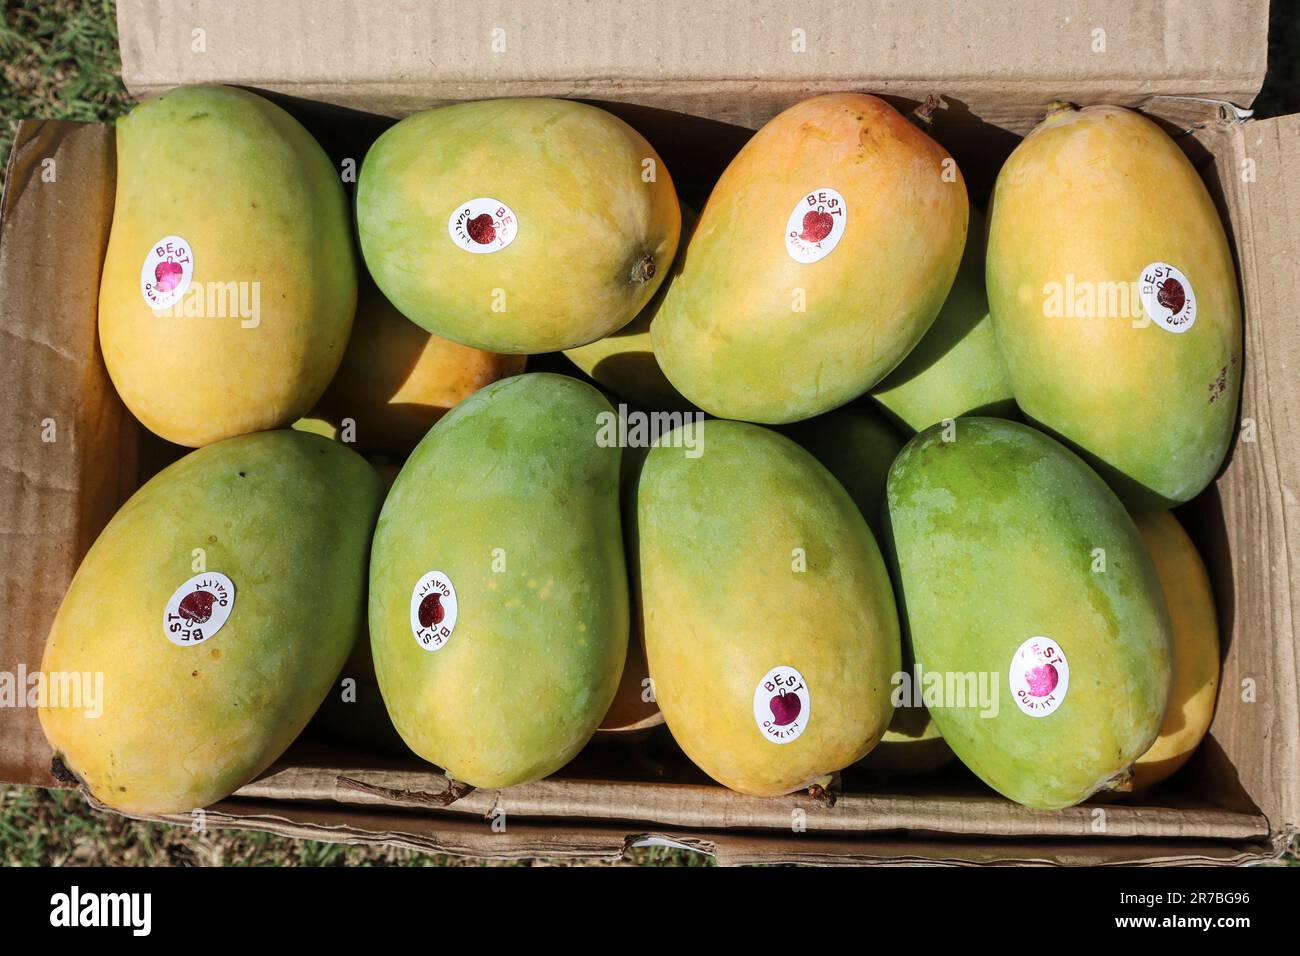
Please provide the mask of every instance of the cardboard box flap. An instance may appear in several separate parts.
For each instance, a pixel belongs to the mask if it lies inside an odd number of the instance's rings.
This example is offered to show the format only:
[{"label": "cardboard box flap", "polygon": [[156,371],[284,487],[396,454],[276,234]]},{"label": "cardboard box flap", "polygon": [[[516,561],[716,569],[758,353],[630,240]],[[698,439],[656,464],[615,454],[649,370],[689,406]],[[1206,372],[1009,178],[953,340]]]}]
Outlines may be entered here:
[{"label": "cardboard box flap", "polygon": [[[74,683],[54,685],[37,673],[51,622],[80,559],[136,481],[135,425],[111,386],[99,349],[96,325],[98,283],[111,220],[115,185],[113,128],[95,124],[22,121],[17,130],[0,209],[0,431],[0,502],[0,655],[0,781],[49,786],[51,753],[38,722],[34,695],[43,682],[55,696],[81,694],[81,675],[65,675]],[[82,474],[103,476],[97,481],[77,481]]]},{"label": "cardboard box flap", "polygon": [[398,818],[378,810],[347,805],[319,806],[279,801],[228,799],[204,811],[163,816],[136,816],[132,818],[209,829],[248,829],[296,838],[367,845],[388,845],[425,853],[445,853],[500,860],[542,858],[613,863],[625,858],[631,847],[650,845],[669,845],[713,856],[722,865],[794,863],[820,865],[1164,865],[1168,864],[1235,865],[1275,858],[1281,851],[1276,845],[1193,840],[1157,841],[1139,839],[1098,842],[1084,839],[1013,842],[994,839],[932,839],[923,842],[896,837],[850,836],[840,839],[785,829],[771,834],[734,831],[637,830],[624,826],[576,821],[551,821],[541,824],[511,819],[503,828],[481,819],[408,815]]},{"label": "cardboard box flap", "polygon": [[1210,734],[1275,833],[1293,833],[1300,824],[1300,654],[1300,541],[1300,443],[1294,425],[1300,418],[1300,347],[1293,321],[1300,290],[1300,116],[1296,115],[1235,125],[1230,131],[1231,148],[1216,155],[1218,178],[1228,200],[1239,260],[1245,307],[1245,330],[1241,427],[1231,466],[1216,485],[1221,515],[1208,540],[1221,553],[1216,591],[1226,651],[1220,695],[1220,717],[1229,695],[1245,706],[1233,706],[1231,723],[1217,718]]},{"label": "cardboard box flap", "polygon": [[553,95],[635,102],[756,126],[786,105],[816,92],[850,88],[917,98],[941,92],[981,116],[994,109],[1035,116],[1054,98],[1132,104],[1153,94],[1198,95],[1250,105],[1264,79],[1267,49],[1268,0],[1218,0],[1193,5],[1181,0],[1098,0],[1082,11],[1075,0],[954,4],[946,0],[808,0],[794,8],[778,0],[661,0],[649,6],[581,0],[446,0],[428,4],[397,0],[285,0],[272,5],[246,0],[120,0],[118,18],[125,84],[138,97],[186,83],[221,82],[258,87],[390,115],[401,115],[443,101],[517,95]]},{"label": "cardboard box flap", "polygon": [[795,821],[807,832],[825,835],[860,835],[877,831],[994,837],[1131,839],[1135,838],[1210,839],[1265,842],[1270,834],[1264,817],[1204,805],[1110,804],[1103,807],[1104,828],[1097,828],[1099,805],[1092,803],[1050,812],[1028,809],[989,792],[933,793],[902,788],[865,791],[846,789],[832,803],[800,793],[777,798],[749,797],[710,783],[625,781],[561,775],[503,790],[466,790],[449,794],[450,781],[434,769],[412,771],[288,766],[276,769],[238,791],[236,798],[347,804],[372,808],[386,806],[420,811],[444,819],[467,816],[480,821],[504,813],[512,819],[551,819],[558,825],[576,820],[708,829],[788,830]]}]

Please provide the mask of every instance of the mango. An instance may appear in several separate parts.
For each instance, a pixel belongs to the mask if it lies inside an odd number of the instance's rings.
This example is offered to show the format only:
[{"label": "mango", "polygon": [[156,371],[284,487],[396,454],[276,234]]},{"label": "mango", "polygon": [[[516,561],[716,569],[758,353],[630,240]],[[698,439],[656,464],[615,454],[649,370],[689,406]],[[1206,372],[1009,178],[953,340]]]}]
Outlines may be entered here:
[{"label": "mango", "polygon": [[673,261],[680,233],[680,212],[670,174],[650,144],[626,123],[601,109],[574,101],[534,98],[467,102],[410,115],[381,135],[364,158],[357,187],[357,222],[361,248],[371,275],[397,309],[427,331],[469,346],[501,353],[537,353],[571,348],[597,340],[629,323],[650,301]]},{"label": "mango", "polygon": [[630,444],[622,452],[620,480],[620,492],[624,539],[624,550],[628,574],[630,614],[628,648],[621,679],[613,701],[598,730],[598,738],[638,741],[651,729],[664,723],[656,700],[645,654],[643,616],[638,563],[639,545],[636,527],[636,488],[649,448],[639,444]]},{"label": "mango", "polygon": [[858,765],[864,768],[890,775],[917,775],[934,772],[947,764],[954,758],[952,750],[943,739],[937,724],[924,706],[914,707],[900,707],[895,710],[894,717],[879,743]]},{"label": "mango", "polygon": [[770,121],[743,147],[716,184],[687,248],[682,265],[651,327],[654,351],[668,379],[690,402],[718,417],[779,424],[805,419],[847,403],[876,384],[915,346],[936,318],[953,282],[965,243],[968,203],[964,181],[949,153],[882,100],[868,95],[845,93],[819,96],[793,106]]},{"label": "mango", "polygon": [[362,457],[327,439],[286,430],[234,437],[193,452],[161,472],[133,495],[100,534],[78,569],[53,622],[41,668],[46,675],[104,675],[99,715],[50,699],[39,709],[40,722],[53,750],[96,799],[124,813],[179,813],[220,801],[266,769],[298,735],[325,697],[364,625],[366,551],[382,499],[382,483]]},{"label": "mango", "polygon": [[803,448],[776,432],[746,423],[712,420],[689,426],[702,430],[702,453],[691,457],[668,436],[650,450],[637,487],[638,558],[647,659],[659,705],[671,733],[688,757],[713,779],[740,793],[769,797],[807,788],[863,757],[881,737],[893,715],[889,684],[900,663],[898,620],[888,574],[870,530],[842,485]]},{"label": "mango", "polygon": [[610,737],[642,731],[663,724],[663,719],[651,690],[648,667],[645,656],[642,638],[637,627],[639,620],[633,613],[633,632],[629,636],[626,658],[620,682],[611,705],[602,719],[598,729],[600,735]]},{"label": "mango", "polygon": [[983,215],[972,206],[965,249],[955,281],[933,325],[902,363],[871,391],[871,396],[909,435],[945,420],[965,416],[1015,417],[1016,409],[1010,383],[989,313],[984,274],[985,223]]},{"label": "mango", "polygon": [[441,419],[413,452],[394,483],[379,520],[371,558],[369,621],[376,676],[393,724],[411,749],[456,779],[480,788],[505,787],[541,778],[564,766],[591,738],[612,703],[628,648],[628,591],[619,508],[620,449],[596,443],[601,416],[614,413],[595,387],[561,375],[531,373],[498,381],[472,395]]},{"label": "mango", "polygon": [[1077,110],[1064,106],[1055,109],[1014,151],[999,174],[992,201],[986,273],[991,314],[1017,402],[1025,415],[1084,454],[1134,510],[1151,510],[1191,499],[1210,483],[1225,456],[1234,427],[1240,388],[1242,330],[1236,273],[1224,229],[1207,190],[1188,158],[1156,124],[1135,112],[1105,105]]},{"label": "mango", "polygon": [[1169,693],[1171,669],[1170,623],[1156,572],[1134,524],[1106,483],[1072,452],[1039,431],[1018,423],[986,418],[960,418],[953,431],[939,424],[914,436],[891,467],[887,491],[887,517],[910,645],[920,672],[942,678],[937,700],[925,700],[945,741],[969,769],[1002,795],[1033,808],[1056,809],[1077,804],[1099,789],[1127,785],[1135,762],[1157,738]]},{"label": "mango", "polygon": [[[632,404],[651,410],[687,411],[695,409],[672,385],[662,371],[654,354],[650,329],[655,317],[674,278],[675,271],[665,279],[650,302],[631,323],[599,340],[564,352],[575,365],[606,389]],[[699,214],[684,201],[681,205],[683,237],[690,234]],[[684,242],[679,250],[678,261],[684,248]]]},{"label": "mango", "polygon": [[883,529],[881,518],[884,495],[889,469],[903,445],[902,437],[877,413],[867,406],[854,405],[844,407],[809,420],[785,427],[781,431],[807,450],[844,486],[878,540]]},{"label": "mango", "polygon": [[1137,761],[1134,768],[1134,790],[1144,790],[1169,777],[1188,760],[1206,734],[1213,717],[1219,680],[1219,642],[1214,600],[1208,573],[1189,536],[1170,512],[1141,513],[1134,519],[1153,561],[1162,586],[1170,616],[1174,656],[1172,685],[1167,710],[1156,742]]},{"label": "mango", "polygon": [[[894,428],[871,408],[864,405],[849,405],[806,421],[783,427],[781,431],[814,455],[842,485],[851,497],[879,542],[883,534],[882,510],[889,469],[904,443]],[[902,773],[922,773],[937,768],[953,757],[924,708],[896,706],[891,723],[878,744],[859,764],[872,769]]]},{"label": "mango", "polygon": [[124,403],[147,428],[171,442],[196,447],[241,434],[286,426],[308,412],[327,387],[343,356],[353,319],[357,288],[348,209],[339,176],[321,147],[288,113],[255,94],[227,87],[199,86],[175,89],[139,105],[117,123],[117,187],[113,221],[100,285],[99,336],[107,371]]},{"label": "mango", "polygon": [[475,349],[429,334],[397,311],[370,282],[363,284],[352,332],[338,372],[302,427],[347,440],[358,453],[404,458],[443,414],[468,395],[498,379],[523,372],[525,356],[498,354]]},{"label": "mango", "polygon": [[[332,742],[373,752],[407,755],[411,753],[393,726],[382,698],[374,669],[368,632],[355,645],[329,693],[309,725],[308,733],[314,732]],[[380,478],[385,492],[390,489],[400,469],[394,465],[370,459],[370,463]],[[293,427],[300,429],[303,419]],[[333,439],[338,440],[338,435],[328,435]]]}]

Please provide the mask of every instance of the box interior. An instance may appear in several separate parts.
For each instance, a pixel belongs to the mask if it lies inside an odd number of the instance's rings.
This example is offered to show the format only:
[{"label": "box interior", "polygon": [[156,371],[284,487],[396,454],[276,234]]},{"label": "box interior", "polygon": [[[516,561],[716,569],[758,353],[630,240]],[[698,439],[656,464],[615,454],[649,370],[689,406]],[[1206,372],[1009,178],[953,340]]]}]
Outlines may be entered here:
[{"label": "box interior", "polygon": [[[1266,3],[1210,5],[1241,12],[1190,32],[1189,44],[1216,44],[1201,75],[1188,77],[1169,60],[1136,83],[1137,65],[1069,59],[1056,79],[1042,61],[1010,63],[1002,80],[968,76],[944,39],[924,79],[846,80],[834,59],[812,65],[818,84],[777,68],[759,82],[728,61],[669,83],[625,49],[617,80],[583,86],[599,64],[575,62],[568,77],[539,76],[512,60],[507,77],[495,61],[441,62],[434,75],[404,75],[400,50],[389,73],[322,60],[314,79],[293,65],[316,61],[314,50],[271,55],[258,71],[217,58],[179,62],[188,23],[207,23],[211,39],[235,34],[244,2],[190,4],[192,19],[163,16],[157,2],[122,3],[124,74],[136,94],[195,80],[241,81],[284,106],[310,129],[335,161],[357,160],[394,117],[439,101],[513,92],[578,96],[617,113],[643,133],[662,155],[684,199],[697,203],[753,129],[777,110],[822,88],[878,91],[905,113],[930,92],[952,90],[929,132],[955,154],[975,202],[983,207],[1000,164],[1051,100],[1070,93],[1075,102],[1113,101],[1143,109],[1177,139],[1211,186],[1237,252],[1247,316],[1242,418],[1255,421],[1259,436],[1236,444],[1217,483],[1178,513],[1207,561],[1216,590],[1224,666],[1219,706],[1209,735],[1189,765],[1139,803],[1120,798],[1050,813],[1026,810],[995,795],[956,762],[928,777],[891,779],[854,768],[844,771],[834,806],[801,794],[767,801],[744,797],[713,784],[681,755],[665,727],[597,740],[555,778],[501,792],[472,793],[439,807],[447,779],[417,757],[349,751],[309,730],[268,773],[204,815],[210,825],[251,827],[300,835],[494,856],[608,856],[651,836],[716,854],[727,862],[1009,862],[1237,862],[1275,854],[1300,822],[1300,720],[1297,716],[1296,593],[1285,529],[1297,527],[1296,448],[1285,427],[1300,410],[1293,385],[1299,348],[1282,331],[1295,297],[1300,117],[1252,123],[1222,95],[1248,104],[1264,75],[1249,8],[1266,24]],[[0,222],[0,307],[6,344],[0,388],[5,434],[20,437],[0,448],[0,493],[12,505],[0,520],[1,602],[7,622],[0,643],[0,668],[36,670],[49,623],[80,558],[119,504],[146,478],[184,452],[148,434],[119,404],[98,354],[94,307],[112,208],[114,161],[111,127],[46,122],[22,124],[10,162]],[[50,755],[32,710],[0,708],[0,778],[48,787]],[[291,2],[328,53],[335,24]],[[1180,4],[1169,3],[1154,27],[1139,12],[1121,14],[1133,29],[1169,29]],[[488,4],[477,27],[519,16],[509,5]],[[562,356],[541,356],[529,365],[575,371]],[[71,433],[70,440],[42,441],[47,419]],[[370,85],[343,82],[351,70],[384,77]],[[484,818],[503,812],[514,822],[500,834]],[[48,189],[41,180],[51,158],[60,178]],[[829,19],[841,5],[821,2],[813,11]],[[1255,181],[1242,178],[1246,159],[1254,163]],[[1246,681],[1256,688],[1253,702],[1242,701]],[[59,288],[54,300],[32,290]],[[384,59],[370,46],[362,60]]]}]

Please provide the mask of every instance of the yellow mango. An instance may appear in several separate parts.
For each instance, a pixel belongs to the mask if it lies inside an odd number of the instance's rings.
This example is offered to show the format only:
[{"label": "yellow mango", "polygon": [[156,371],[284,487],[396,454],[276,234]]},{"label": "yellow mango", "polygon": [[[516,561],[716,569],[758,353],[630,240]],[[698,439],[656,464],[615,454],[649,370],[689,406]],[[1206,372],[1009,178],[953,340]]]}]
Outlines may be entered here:
[{"label": "yellow mango", "polygon": [[295,427],[344,439],[362,454],[404,458],[443,415],[464,398],[488,384],[523,371],[527,357],[486,352],[430,334],[400,314],[372,283],[364,282],[358,303],[356,318],[342,364],[316,408]]},{"label": "yellow mango", "polygon": [[337,443],[288,429],[235,437],[197,450],[165,469],[134,494],[107,525],[83,560],[56,615],[45,649],[41,670],[50,682],[87,675],[101,684],[93,707],[50,694],[38,714],[48,742],[65,765],[99,801],[128,814],[185,812],[223,799],[264,770],[288,747],[321,704],[364,627],[367,554],[384,492],[380,478],[364,459]]},{"label": "yellow mango", "polygon": [[324,391],[344,354],[356,303],[356,273],[347,205],[339,177],[319,143],[285,111],[253,93],[217,85],[175,89],[136,107],[117,124],[117,186],[114,216],[100,287],[99,336],[106,367],[123,402],[147,428],[171,442],[196,447],[237,435],[289,425],[309,410]]},{"label": "yellow mango", "polygon": [[1159,735],[1148,751],[1134,765],[1134,790],[1146,789],[1170,776],[1188,760],[1205,735],[1213,718],[1219,679],[1219,644],[1215,606],[1208,573],[1189,536],[1170,512],[1160,511],[1135,516],[1135,522],[1152,559],[1168,604],[1173,648],[1173,673],[1169,701]]},{"label": "yellow mango", "polygon": [[754,796],[775,796],[808,787],[867,755],[892,719],[891,676],[899,670],[901,654],[898,616],[889,577],[874,537],[850,495],[808,451],[774,431],[746,423],[712,420],[694,425],[702,453],[691,458],[671,432],[650,451],[636,485],[638,573],[647,659],[659,706],[676,742],[701,769],[728,788]]},{"label": "yellow mango", "polygon": [[1240,387],[1242,328],[1235,267],[1223,226],[1207,189],[1187,156],[1159,126],[1137,112],[1107,105],[1076,109],[1061,105],[1023,140],[1000,171],[992,198],[985,283],[994,327],[1017,403],[1027,417],[1080,451],[1134,511],[1165,507],[1191,499],[1209,484],[1224,458],[1235,425]]}]

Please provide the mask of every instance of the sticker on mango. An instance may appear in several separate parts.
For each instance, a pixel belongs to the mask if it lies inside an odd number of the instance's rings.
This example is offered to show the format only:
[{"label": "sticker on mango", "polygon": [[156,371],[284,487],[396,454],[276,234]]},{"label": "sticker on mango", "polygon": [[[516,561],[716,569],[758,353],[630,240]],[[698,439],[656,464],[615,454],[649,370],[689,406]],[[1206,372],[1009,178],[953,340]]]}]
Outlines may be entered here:
[{"label": "sticker on mango", "polygon": [[847,220],[847,206],[841,194],[833,188],[822,187],[806,193],[796,204],[787,220],[785,240],[787,252],[796,262],[807,264],[815,262],[830,254],[843,236]]},{"label": "sticker on mango", "polygon": [[1194,325],[1197,315],[1197,304],[1196,297],[1189,279],[1182,271],[1167,263],[1154,261],[1142,270],[1139,283],[1140,296],[1144,311],[1151,320],[1167,331],[1178,334],[1185,332]]},{"label": "sticker on mango", "polygon": [[807,684],[800,672],[791,666],[773,667],[759,682],[753,695],[753,716],[759,730],[768,741],[778,744],[790,743],[803,733],[810,719],[811,699]]},{"label": "sticker on mango", "polygon": [[173,234],[160,239],[151,247],[142,264],[140,280],[142,297],[147,305],[154,310],[169,309],[182,298],[189,288],[193,278],[194,262],[189,242]]},{"label": "sticker on mango", "polygon": [[436,570],[425,573],[417,582],[412,592],[410,603],[410,626],[415,639],[421,648],[430,652],[435,652],[443,648],[451,637],[456,625],[458,614],[458,604],[456,592],[448,575]]},{"label": "sticker on mango", "polygon": [[448,222],[448,229],[451,240],[461,249],[476,254],[486,254],[500,251],[512,243],[518,232],[518,221],[513,210],[506,204],[489,197],[480,197],[461,204],[452,213]]},{"label": "sticker on mango", "polygon": [[1056,711],[1063,703],[1068,692],[1070,672],[1067,659],[1059,644],[1047,637],[1035,636],[1024,641],[1013,655],[1009,670],[1009,686],[1014,700],[1021,711],[1032,717],[1045,717]]},{"label": "sticker on mango", "polygon": [[184,647],[197,645],[211,638],[224,626],[233,610],[235,595],[235,585],[228,576],[219,572],[205,572],[193,576],[174,591],[164,610],[163,626],[165,637],[174,644]]}]

